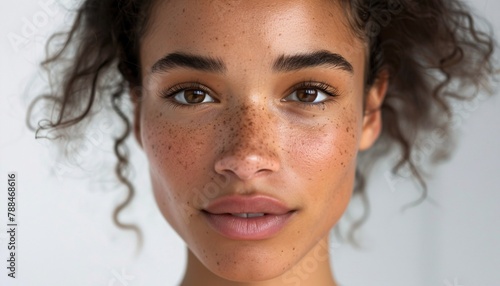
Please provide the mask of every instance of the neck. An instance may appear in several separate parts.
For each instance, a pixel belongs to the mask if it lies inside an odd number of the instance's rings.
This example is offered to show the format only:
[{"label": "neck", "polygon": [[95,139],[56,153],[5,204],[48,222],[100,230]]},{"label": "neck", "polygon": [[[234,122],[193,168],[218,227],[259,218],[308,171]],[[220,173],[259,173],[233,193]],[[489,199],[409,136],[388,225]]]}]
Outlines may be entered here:
[{"label": "neck", "polygon": [[181,285],[186,286],[206,285],[207,286],[278,286],[282,285],[293,286],[307,285],[326,286],[336,286],[332,273],[329,258],[329,241],[328,236],[321,240],[295,265],[281,275],[269,280],[264,281],[246,282],[238,282],[227,280],[215,274],[205,267],[192,252],[188,248],[188,258],[187,269]]}]

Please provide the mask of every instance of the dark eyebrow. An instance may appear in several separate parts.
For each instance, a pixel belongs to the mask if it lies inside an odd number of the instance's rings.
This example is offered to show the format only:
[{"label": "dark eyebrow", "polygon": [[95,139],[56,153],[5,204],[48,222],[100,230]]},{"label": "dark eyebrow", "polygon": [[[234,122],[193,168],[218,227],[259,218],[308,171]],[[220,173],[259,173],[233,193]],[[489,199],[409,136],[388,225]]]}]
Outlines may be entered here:
[{"label": "dark eyebrow", "polygon": [[168,54],[159,60],[152,66],[151,71],[152,73],[159,72],[167,72],[171,69],[178,68],[188,68],[211,72],[221,73],[225,72],[226,68],[224,64],[220,59],[202,56],[194,55],[178,52]]},{"label": "dark eyebrow", "polygon": [[353,72],[353,66],[341,55],[324,50],[313,52],[288,56],[282,55],[274,62],[273,69],[278,72],[288,72],[310,67],[323,66],[327,66],[344,70],[352,74]]}]

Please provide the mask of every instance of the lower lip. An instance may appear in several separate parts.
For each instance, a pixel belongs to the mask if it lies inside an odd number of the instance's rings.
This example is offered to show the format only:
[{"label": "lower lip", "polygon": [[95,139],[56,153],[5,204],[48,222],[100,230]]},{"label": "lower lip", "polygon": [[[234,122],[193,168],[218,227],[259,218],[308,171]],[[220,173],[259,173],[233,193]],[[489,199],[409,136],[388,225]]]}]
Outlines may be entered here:
[{"label": "lower lip", "polygon": [[290,212],[280,215],[265,215],[260,217],[244,218],[238,217],[228,214],[213,214],[206,212],[202,212],[208,223],[212,228],[220,234],[230,239],[237,240],[259,240],[271,238],[284,228],[290,219],[294,212]]}]

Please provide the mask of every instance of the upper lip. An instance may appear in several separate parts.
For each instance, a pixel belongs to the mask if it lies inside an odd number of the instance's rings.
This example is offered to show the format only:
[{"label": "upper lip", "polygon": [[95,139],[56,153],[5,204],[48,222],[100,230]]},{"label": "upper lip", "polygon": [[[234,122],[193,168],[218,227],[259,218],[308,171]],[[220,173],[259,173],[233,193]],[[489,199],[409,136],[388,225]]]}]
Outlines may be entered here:
[{"label": "upper lip", "polygon": [[236,195],[232,195],[230,196],[224,196],[216,199],[210,202],[207,207],[203,209],[203,210],[212,214],[224,214],[247,213],[260,213],[276,215],[285,214],[293,210],[278,199],[263,195],[246,196]]}]

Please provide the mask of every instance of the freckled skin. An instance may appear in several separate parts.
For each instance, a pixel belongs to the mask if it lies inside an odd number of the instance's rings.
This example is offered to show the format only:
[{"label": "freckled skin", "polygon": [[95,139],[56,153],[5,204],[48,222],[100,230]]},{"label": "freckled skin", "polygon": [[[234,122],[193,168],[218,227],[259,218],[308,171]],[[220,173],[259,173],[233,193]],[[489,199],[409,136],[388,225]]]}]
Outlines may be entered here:
[{"label": "freckled skin", "polygon": [[[371,147],[380,130],[379,112],[371,113],[369,119],[362,109],[365,45],[349,31],[342,10],[330,1],[237,1],[233,3],[220,0],[226,9],[209,1],[164,1],[155,7],[150,26],[141,45],[140,56],[144,82],[148,83],[136,108],[135,133],[148,159],[154,195],[159,208],[166,219],[188,245],[188,265],[183,285],[235,285],[233,281],[248,282],[240,285],[289,285],[286,280],[297,275],[290,272],[309,258],[315,259],[319,265],[308,277],[300,280],[305,285],[335,285],[328,260],[318,260],[313,251],[328,239],[328,233],[342,215],[349,201],[353,187],[357,152]],[[281,199],[289,208],[299,210],[282,231],[270,239],[254,241],[230,240],[213,231],[202,218],[200,211],[211,199],[230,194],[255,194],[262,194]],[[272,62],[282,54],[292,55],[317,50],[327,50],[341,54],[353,65],[354,74],[322,66],[288,73],[277,73],[272,70]],[[225,62],[227,69],[224,75],[182,68],[158,75],[149,74],[152,65],[166,54],[179,51],[218,58]],[[208,87],[217,102],[199,104],[193,107],[175,107],[156,94],[161,90],[186,82],[198,82]],[[337,89],[341,95],[323,106],[305,106],[295,101],[283,101],[296,83],[312,80],[325,82]],[[386,91],[381,87],[370,89],[368,96],[379,103]]]}]

